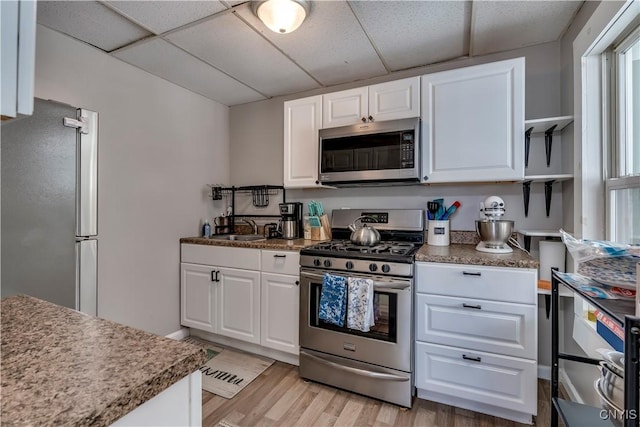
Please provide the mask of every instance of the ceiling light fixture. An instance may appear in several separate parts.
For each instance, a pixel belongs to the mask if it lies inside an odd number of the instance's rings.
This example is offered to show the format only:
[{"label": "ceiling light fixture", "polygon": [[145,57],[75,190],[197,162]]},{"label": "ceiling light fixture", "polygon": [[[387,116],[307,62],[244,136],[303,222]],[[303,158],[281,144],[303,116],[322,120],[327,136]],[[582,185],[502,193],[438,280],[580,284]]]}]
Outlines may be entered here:
[{"label": "ceiling light fixture", "polygon": [[253,11],[268,28],[277,33],[284,34],[289,33],[297,29],[302,23],[310,11],[310,2],[303,0],[268,0],[264,1],[252,1]]}]

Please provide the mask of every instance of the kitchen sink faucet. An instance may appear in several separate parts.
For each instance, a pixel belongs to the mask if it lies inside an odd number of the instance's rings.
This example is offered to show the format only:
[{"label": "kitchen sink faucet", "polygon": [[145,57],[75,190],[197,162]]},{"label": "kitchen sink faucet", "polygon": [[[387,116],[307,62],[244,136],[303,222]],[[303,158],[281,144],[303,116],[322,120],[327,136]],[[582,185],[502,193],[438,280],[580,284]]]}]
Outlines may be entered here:
[{"label": "kitchen sink faucet", "polygon": [[254,220],[245,218],[242,218],[239,220],[249,225],[253,228],[253,234],[258,234],[258,226]]}]

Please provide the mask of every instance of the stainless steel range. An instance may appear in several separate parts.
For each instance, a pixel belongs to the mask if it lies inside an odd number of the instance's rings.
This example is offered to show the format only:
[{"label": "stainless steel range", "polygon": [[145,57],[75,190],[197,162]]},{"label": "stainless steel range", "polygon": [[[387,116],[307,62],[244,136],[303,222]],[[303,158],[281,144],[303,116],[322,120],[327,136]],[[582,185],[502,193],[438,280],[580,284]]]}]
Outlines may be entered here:
[{"label": "stainless steel range", "polygon": [[[413,363],[412,326],[414,255],[424,241],[424,214],[423,210],[343,209],[332,211],[332,234],[336,240],[320,243],[302,250],[300,260],[300,373],[302,377],[359,393],[403,406],[411,408],[413,391],[412,370]],[[375,324],[367,333],[325,322],[319,318],[319,309],[324,273],[347,277],[373,279]],[[380,242],[373,246],[359,246],[350,242],[348,225],[362,215],[381,235]]]}]

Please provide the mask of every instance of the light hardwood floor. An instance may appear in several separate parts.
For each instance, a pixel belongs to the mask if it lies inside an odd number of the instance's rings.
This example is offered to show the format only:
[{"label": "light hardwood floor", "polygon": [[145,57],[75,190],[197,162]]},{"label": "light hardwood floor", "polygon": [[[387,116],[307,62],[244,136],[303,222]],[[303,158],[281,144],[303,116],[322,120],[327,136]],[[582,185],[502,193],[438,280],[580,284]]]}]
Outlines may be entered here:
[{"label": "light hardwood floor", "polygon": [[[306,381],[299,377],[297,367],[276,361],[273,365],[230,400],[221,397],[203,390],[203,426],[222,426],[226,427],[241,426],[302,426],[306,427],[345,426],[442,426],[486,427],[490,426],[513,427],[525,425],[478,413],[415,398],[413,406],[410,410],[352,393],[316,383]],[[538,414],[535,420],[535,426],[549,426],[549,414],[550,390],[548,381],[538,380]]]}]

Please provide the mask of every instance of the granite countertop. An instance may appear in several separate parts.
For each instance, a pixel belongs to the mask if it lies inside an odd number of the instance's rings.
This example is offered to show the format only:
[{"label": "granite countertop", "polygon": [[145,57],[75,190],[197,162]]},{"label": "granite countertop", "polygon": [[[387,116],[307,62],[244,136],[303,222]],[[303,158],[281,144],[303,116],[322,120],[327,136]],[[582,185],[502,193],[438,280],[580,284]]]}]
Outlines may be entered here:
[{"label": "granite countertop", "polygon": [[320,242],[316,240],[297,239],[293,240],[283,239],[270,239],[251,241],[235,241],[211,239],[202,237],[185,237],[180,239],[180,243],[195,244],[218,246],[237,247],[280,250],[288,250],[297,251],[305,247],[314,245]]},{"label": "granite countertop", "polygon": [[528,268],[537,269],[540,262],[519,249],[515,248],[512,253],[506,254],[495,254],[482,252],[475,250],[475,245],[467,244],[452,244],[448,246],[432,246],[425,243],[416,254],[415,259],[416,261],[475,265],[505,267]]},{"label": "granite countertop", "polygon": [[102,426],[109,425],[138,406],[193,372],[206,362],[206,353],[200,347],[159,336],[24,295],[18,295],[1,299],[1,349],[2,361],[1,384],[2,393],[1,406],[3,426],[44,425],[79,425]]},{"label": "granite countertop", "polygon": [[[504,267],[529,268],[538,268],[540,262],[515,247],[513,253],[505,254],[493,254],[476,251],[477,236],[473,233],[465,232],[458,232],[454,239],[460,243],[453,243],[449,246],[432,246],[425,243],[415,255],[415,261],[478,265]],[[319,241],[300,239],[293,240],[279,239],[272,239],[253,241],[236,241],[209,239],[201,237],[186,237],[180,239],[180,243],[249,248],[283,250],[298,250],[319,243]]]}]

